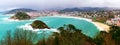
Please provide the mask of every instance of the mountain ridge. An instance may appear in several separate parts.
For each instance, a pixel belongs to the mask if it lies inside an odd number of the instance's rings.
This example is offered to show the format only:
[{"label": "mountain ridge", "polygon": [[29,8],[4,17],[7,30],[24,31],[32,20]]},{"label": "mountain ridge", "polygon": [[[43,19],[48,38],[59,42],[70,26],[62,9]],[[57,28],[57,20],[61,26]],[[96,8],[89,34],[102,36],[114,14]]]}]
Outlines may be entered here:
[{"label": "mountain ridge", "polygon": [[18,9],[13,9],[5,12],[5,14],[14,14],[18,12],[36,12],[38,11],[33,9],[27,8],[16,8]]},{"label": "mountain ridge", "polygon": [[73,8],[66,8],[62,10],[59,11],[64,12],[71,12],[76,11],[81,12],[85,12],[98,11],[103,11],[116,10],[120,10],[118,9],[105,7],[83,7],[77,8],[79,7],[75,7]]}]

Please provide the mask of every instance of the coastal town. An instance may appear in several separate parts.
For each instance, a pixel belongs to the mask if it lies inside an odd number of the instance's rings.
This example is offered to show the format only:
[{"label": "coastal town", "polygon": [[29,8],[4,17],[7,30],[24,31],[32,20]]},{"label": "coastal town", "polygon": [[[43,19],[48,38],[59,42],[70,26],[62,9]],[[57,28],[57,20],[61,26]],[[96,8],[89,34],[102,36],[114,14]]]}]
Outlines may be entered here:
[{"label": "coastal town", "polygon": [[76,12],[78,11],[71,12],[64,12],[62,13],[58,11],[50,11],[36,12],[30,12],[26,13],[29,14],[31,17],[36,18],[34,17],[45,16],[67,16],[80,17],[84,18],[91,19],[94,21],[96,21],[110,25],[120,26],[120,11],[114,10],[110,10],[112,11],[101,11],[87,12]]}]

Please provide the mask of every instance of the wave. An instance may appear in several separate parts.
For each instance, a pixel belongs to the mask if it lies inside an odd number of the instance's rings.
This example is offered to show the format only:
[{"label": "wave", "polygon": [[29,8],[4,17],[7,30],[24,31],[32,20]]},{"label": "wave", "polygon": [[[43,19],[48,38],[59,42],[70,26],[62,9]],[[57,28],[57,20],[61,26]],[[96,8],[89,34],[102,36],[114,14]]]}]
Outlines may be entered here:
[{"label": "wave", "polygon": [[31,30],[37,32],[41,31],[45,31],[58,32],[58,33],[60,32],[56,29],[46,29],[48,28],[44,29],[33,29],[31,25],[29,24],[31,23],[27,23],[27,24],[17,27],[24,30]]},{"label": "wave", "polygon": [[6,14],[3,16],[12,16],[16,14],[14,14]]},{"label": "wave", "polygon": [[20,20],[16,20],[7,18],[2,18],[2,20],[7,21],[18,21]]},{"label": "wave", "polygon": [[8,17],[6,18],[2,18],[3,21],[7,21],[16,22],[21,22],[24,21],[22,22],[27,21],[33,21],[38,19],[25,20],[21,20],[15,19],[9,19]]}]

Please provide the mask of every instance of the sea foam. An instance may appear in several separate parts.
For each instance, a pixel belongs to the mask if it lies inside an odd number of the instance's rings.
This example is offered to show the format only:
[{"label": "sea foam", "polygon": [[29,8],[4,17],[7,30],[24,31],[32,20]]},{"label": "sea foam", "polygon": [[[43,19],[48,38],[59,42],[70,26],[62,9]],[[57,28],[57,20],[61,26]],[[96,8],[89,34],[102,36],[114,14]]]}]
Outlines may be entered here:
[{"label": "sea foam", "polygon": [[60,32],[56,29],[46,29],[48,28],[42,29],[33,29],[31,25],[29,24],[31,23],[28,23],[19,27],[20,28],[24,30],[31,30],[37,32],[41,31],[45,31],[58,32],[58,33]]}]

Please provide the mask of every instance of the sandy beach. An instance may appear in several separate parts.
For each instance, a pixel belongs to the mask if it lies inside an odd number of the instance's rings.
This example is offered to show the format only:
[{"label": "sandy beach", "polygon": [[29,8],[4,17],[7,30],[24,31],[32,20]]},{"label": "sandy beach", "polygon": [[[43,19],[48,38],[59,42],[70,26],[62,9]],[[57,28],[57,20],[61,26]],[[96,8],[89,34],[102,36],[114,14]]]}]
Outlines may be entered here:
[{"label": "sandy beach", "polygon": [[101,30],[99,31],[104,31],[109,32],[110,28],[109,30],[110,26],[107,25],[99,22],[93,22],[93,24],[94,24]]}]

